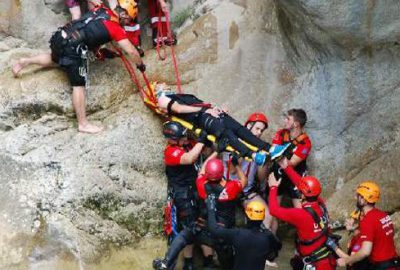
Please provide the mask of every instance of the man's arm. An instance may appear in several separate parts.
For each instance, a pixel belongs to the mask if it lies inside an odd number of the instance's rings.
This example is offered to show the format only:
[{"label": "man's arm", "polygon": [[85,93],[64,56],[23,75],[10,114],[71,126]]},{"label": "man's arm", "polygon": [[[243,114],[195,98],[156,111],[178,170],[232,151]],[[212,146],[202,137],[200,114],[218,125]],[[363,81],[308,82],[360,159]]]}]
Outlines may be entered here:
[{"label": "man's arm", "polygon": [[199,172],[199,175],[204,175],[205,173],[205,168],[208,161],[212,159],[217,157],[218,153],[214,151],[204,162]]},{"label": "man's arm", "polygon": [[295,154],[293,154],[293,155],[289,161],[289,162],[292,167],[296,167],[299,163],[303,161],[304,160]]},{"label": "man's arm", "polygon": [[110,9],[114,10],[118,4],[117,1],[118,0],[109,0],[106,2],[108,2]]},{"label": "man's arm", "polygon": [[285,208],[280,206],[278,200],[278,188],[281,182],[281,180],[277,181],[273,173],[272,172],[269,176],[268,183],[270,188],[269,199],[269,210],[271,215],[279,219],[287,222],[293,225],[297,226],[297,223],[301,221],[302,217],[301,212],[305,210],[297,208]]},{"label": "man's arm", "polygon": [[237,234],[238,229],[227,229],[223,227],[218,225],[216,219],[216,200],[215,196],[209,195],[206,200],[207,211],[208,217],[208,228],[211,234],[216,237],[223,238],[227,243],[232,244],[234,239]]},{"label": "man's arm", "polygon": [[181,156],[180,163],[181,165],[185,165],[194,164],[200,155],[204,146],[204,143],[199,142],[195,144],[195,145],[191,150],[185,153]]},{"label": "man's arm", "polygon": [[143,65],[143,61],[141,60],[140,55],[137,50],[127,38],[126,38],[117,42],[120,47],[132,58],[133,62],[137,65]]},{"label": "man's arm", "polygon": [[366,258],[370,255],[372,251],[373,243],[370,241],[363,241],[362,244],[361,249],[356,253],[346,258],[339,258],[337,261],[339,266],[341,266],[350,265],[360,261]]},{"label": "man's arm", "polygon": [[246,187],[247,183],[248,183],[248,179],[244,173],[239,163],[233,162],[233,157],[232,159],[232,165],[234,165],[238,179],[241,184],[242,188]]},{"label": "man's arm", "polygon": [[280,166],[284,171],[286,174],[296,187],[297,187],[301,179],[301,176],[294,170],[293,166],[291,166],[290,162],[286,157],[284,158],[278,162]]},{"label": "man's arm", "polygon": [[[204,108],[200,107],[181,104],[177,102],[173,102],[171,107],[171,111],[174,112],[178,114],[195,113],[200,111]],[[162,96],[158,98],[158,104],[159,108],[165,111],[167,111],[168,105],[171,101],[172,100],[168,97],[166,96]],[[215,117],[218,117],[220,113],[217,109],[213,108],[209,108],[204,111],[204,112],[209,114]]]},{"label": "man's arm", "polygon": [[168,13],[169,12],[169,8],[166,2],[164,1],[166,0],[158,0],[161,10],[165,13]]}]

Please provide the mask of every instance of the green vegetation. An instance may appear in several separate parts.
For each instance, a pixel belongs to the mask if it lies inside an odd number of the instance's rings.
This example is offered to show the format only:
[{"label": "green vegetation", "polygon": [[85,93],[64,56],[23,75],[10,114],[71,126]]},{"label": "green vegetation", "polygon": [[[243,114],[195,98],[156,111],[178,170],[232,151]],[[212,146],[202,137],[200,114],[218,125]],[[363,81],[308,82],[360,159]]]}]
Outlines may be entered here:
[{"label": "green vegetation", "polygon": [[176,29],[180,27],[184,24],[187,19],[192,18],[193,18],[195,11],[194,7],[192,6],[190,6],[176,13],[176,14],[171,21],[173,30],[174,29]]}]

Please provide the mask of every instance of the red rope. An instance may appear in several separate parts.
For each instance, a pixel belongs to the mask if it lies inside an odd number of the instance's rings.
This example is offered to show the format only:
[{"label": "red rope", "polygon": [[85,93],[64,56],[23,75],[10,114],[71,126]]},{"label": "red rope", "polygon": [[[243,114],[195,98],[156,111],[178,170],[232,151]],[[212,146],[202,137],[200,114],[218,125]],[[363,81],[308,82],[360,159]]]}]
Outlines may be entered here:
[{"label": "red rope", "polygon": [[[171,50],[171,55],[173,63],[176,80],[177,90],[178,93],[182,93],[180,76],[176,55],[174,49],[173,42],[174,38],[173,38],[171,29],[170,25],[169,12],[164,12],[165,18],[166,18],[167,36],[167,41],[170,43],[169,46]],[[166,47],[165,41],[161,35],[163,32],[162,20],[161,11],[159,14],[157,26],[157,36],[156,49],[158,56],[159,60],[164,61],[166,58],[166,52],[165,45]],[[161,47],[163,50],[163,55],[161,55]]]},{"label": "red rope", "polygon": [[[166,58],[166,52],[164,39],[161,37],[162,29],[163,31],[162,24],[162,17],[160,12],[159,14],[157,26],[157,36],[156,49],[158,56],[159,60],[164,61]],[[163,57],[161,54],[161,47],[163,50]]]},{"label": "red rope", "polygon": [[137,77],[134,69],[131,64],[126,58],[120,49],[113,45],[116,50],[120,56],[121,59],[125,67],[130,75],[131,79],[136,85],[141,95],[142,99],[146,98],[155,103],[156,103],[156,101],[155,97],[150,94],[151,88],[149,81],[147,79],[146,74],[142,73],[144,78],[146,78],[145,82],[147,87],[149,91],[145,91],[141,85]]},{"label": "red rope", "polygon": [[[181,86],[181,81],[179,72],[178,65],[174,49],[174,45],[173,47],[171,43],[170,49],[171,47],[171,54],[174,66],[175,73],[177,82],[177,89],[178,93],[182,93]],[[168,12],[165,13],[166,19],[167,31],[168,35],[168,39],[172,42],[173,40],[172,33],[170,25],[169,14]]]}]

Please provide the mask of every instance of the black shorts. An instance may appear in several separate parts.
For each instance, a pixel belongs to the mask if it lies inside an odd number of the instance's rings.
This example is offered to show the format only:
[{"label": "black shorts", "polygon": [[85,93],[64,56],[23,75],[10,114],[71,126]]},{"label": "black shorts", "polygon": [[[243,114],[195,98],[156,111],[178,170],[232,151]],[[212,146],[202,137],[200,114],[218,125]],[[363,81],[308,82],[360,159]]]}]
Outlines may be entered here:
[{"label": "black shorts", "polygon": [[61,30],[57,30],[52,36],[50,40],[50,44],[51,54],[52,61],[60,65],[61,69],[66,73],[71,85],[73,86],[85,86],[86,82],[86,78],[80,74],[80,69],[84,69],[87,70],[86,61],[83,60],[78,52],[77,53],[76,47],[72,47],[68,46],[68,42],[62,37]]}]

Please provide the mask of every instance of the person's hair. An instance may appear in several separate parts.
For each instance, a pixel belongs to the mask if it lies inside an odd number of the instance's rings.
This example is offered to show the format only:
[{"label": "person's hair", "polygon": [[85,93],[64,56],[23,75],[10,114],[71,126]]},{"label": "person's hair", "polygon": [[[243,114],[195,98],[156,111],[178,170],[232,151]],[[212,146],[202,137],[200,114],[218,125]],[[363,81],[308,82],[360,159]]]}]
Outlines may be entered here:
[{"label": "person's hair", "polygon": [[123,8],[119,5],[117,5],[114,9],[114,11],[119,17],[122,12],[123,12],[127,13],[126,9]]},{"label": "person's hair", "polygon": [[316,202],[318,200],[318,196],[313,196],[311,197],[305,197],[305,200],[308,202]]},{"label": "person's hair", "polygon": [[298,109],[292,108],[294,109],[290,109],[287,113],[288,115],[293,117],[294,121],[300,122],[299,123],[301,127],[304,127],[307,121],[307,117],[306,112],[302,109]]}]

